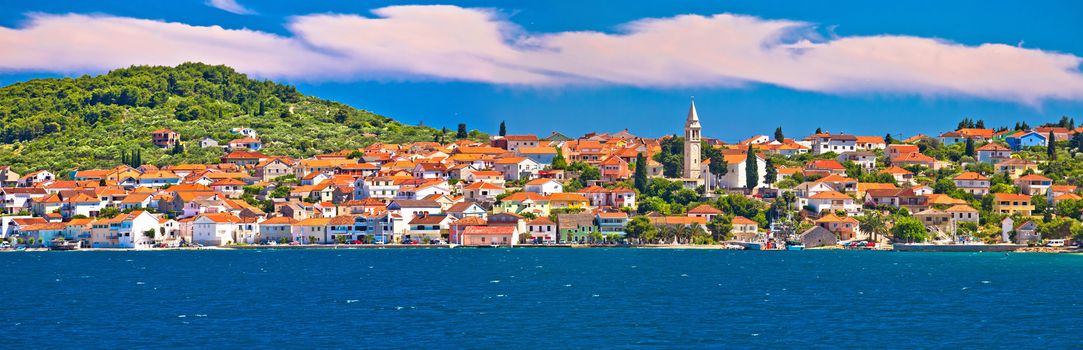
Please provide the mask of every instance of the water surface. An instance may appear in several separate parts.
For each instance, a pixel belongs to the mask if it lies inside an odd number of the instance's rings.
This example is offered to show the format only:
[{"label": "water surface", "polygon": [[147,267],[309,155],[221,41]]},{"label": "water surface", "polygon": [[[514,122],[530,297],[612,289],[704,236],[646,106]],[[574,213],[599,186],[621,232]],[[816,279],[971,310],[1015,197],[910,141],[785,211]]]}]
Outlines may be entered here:
[{"label": "water surface", "polygon": [[308,250],[0,253],[2,272],[0,322],[3,348],[235,348],[245,346],[286,348],[345,347],[382,348],[733,348],[737,347],[830,348],[923,348],[972,347],[1081,348],[1083,310],[1078,293],[1083,284],[1083,255],[968,253],[914,253],[839,251],[773,252],[641,249],[360,249],[356,250]]}]

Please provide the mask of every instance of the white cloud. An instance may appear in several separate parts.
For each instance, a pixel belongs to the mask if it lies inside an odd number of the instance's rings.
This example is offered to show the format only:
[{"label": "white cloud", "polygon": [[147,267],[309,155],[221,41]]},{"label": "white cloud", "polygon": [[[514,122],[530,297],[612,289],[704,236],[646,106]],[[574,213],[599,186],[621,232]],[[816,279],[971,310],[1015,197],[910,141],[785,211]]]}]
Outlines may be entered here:
[{"label": "white cloud", "polygon": [[810,23],[726,14],[708,16],[690,15],[636,21],[621,26],[616,33],[585,31],[530,34],[491,10],[441,6],[394,6],[373,10],[373,16],[322,14],[293,17],[286,25],[292,35],[284,36],[249,30],[234,30],[120,17],[73,15],[33,15],[24,28],[0,28],[0,70],[99,71],[134,64],[174,65],[188,60],[229,65],[259,77],[313,80],[395,79],[417,80],[428,79],[467,81],[516,86],[622,85],[654,88],[740,86],[750,84],[768,84],[801,90],[840,94],[873,92],[963,96],[1037,104],[1049,99],[1083,100],[1083,77],[1078,56],[999,44],[965,45],[930,38],[885,35],[821,38]]},{"label": "white cloud", "polygon": [[255,12],[248,8],[240,4],[235,0],[209,0],[205,3],[209,6],[223,10],[229,12],[236,14],[244,15],[249,14],[254,14]]}]

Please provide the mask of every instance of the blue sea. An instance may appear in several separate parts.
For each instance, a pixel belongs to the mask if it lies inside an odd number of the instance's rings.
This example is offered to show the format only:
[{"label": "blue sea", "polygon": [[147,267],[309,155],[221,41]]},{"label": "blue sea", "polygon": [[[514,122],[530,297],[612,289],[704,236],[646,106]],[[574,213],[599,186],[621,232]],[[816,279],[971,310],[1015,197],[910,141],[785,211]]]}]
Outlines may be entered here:
[{"label": "blue sea", "polygon": [[0,349],[72,348],[85,349],[152,348],[477,348],[500,349],[563,348],[1081,348],[1083,344],[1083,255],[976,253],[910,253],[854,251],[742,251],[638,249],[357,249],[341,250],[152,251],[148,252],[29,252],[0,254],[0,330]]}]

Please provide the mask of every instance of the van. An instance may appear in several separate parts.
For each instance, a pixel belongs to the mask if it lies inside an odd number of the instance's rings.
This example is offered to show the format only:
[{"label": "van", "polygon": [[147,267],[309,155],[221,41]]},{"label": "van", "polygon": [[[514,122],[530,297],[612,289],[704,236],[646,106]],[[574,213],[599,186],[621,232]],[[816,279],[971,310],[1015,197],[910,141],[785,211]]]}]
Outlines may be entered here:
[{"label": "van", "polygon": [[1049,240],[1046,244],[1046,246],[1051,247],[1062,247],[1066,244],[1064,239],[1051,239],[1053,240]]}]

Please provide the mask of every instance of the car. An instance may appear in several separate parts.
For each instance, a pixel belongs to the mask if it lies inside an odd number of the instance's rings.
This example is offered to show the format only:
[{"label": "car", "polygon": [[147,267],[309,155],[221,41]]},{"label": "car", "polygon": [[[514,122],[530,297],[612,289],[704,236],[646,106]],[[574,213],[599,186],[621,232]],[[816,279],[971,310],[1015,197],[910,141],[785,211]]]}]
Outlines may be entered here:
[{"label": "car", "polygon": [[360,240],[355,240],[357,239],[347,242],[352,245],[357,245],[362,244],[364,243]]},{"label": "car", "polygon": [[293,241],[289,243],[289,245],[294,246],[302,245],[301,244],[301,243],[297,241]]},{"label": "car", "polygon": [[10,243],[5,241],[5,242],[0,243],[0,249],[9,249],[11,248],[11,244]]},{"label": "car", "polygon": [[1046,244],[1047,247],[1061,247],[1065,246],[1065,240],[1061,239],[1051,239],[1053,240],[1049,240]]}]

